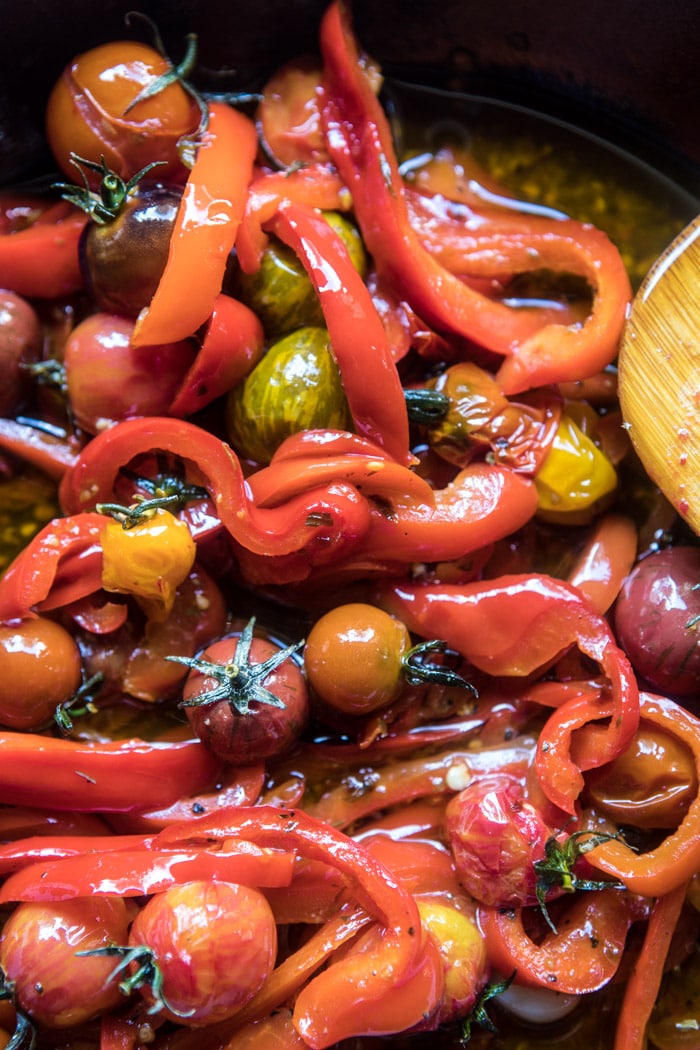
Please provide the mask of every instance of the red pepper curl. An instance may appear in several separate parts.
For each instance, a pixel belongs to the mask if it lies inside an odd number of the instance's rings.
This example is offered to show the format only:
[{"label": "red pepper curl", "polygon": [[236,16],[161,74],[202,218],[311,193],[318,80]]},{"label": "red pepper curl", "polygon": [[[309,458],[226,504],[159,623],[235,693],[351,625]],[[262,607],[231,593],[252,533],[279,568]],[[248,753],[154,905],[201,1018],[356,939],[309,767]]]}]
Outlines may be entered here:
[{"label": "red pepper curl", "polygon": [[[594,727],[594,746],[585,746],[573,753],[570,747],[554,733],[548,721],[541,733],[538,754],[538,776],[546,797],[566,813],[576,814],[576,802],[584,783],[582,771],[608,763],[630,744],[639,723],[639,691],[628,660],[618,647],[607,622],[576,588],[549,576],[524,574],[459,585],[430,586],[387,584],[378,588],[379,603],[404,621],[410,630],[425,638],[440,637],[481,670],[495,676],[527,676],[550,667],[567,650],[574,646],[599,665],[609,682],[610,704],[586,700],[585,723],[609,717],[606,728]],[[573,710],[580,713],[579,699],[566,700],[549,719],[565,720]]]},{"label": "red pepper curl", "polygon": [[74,293],[82,288],[78,248],[79,241],[88,219],[84,212],[63,201],[47,206],[41,201],[37,203],[39,214],[30,226],[14,232],[0,232],[0,287],[14,291],[27,298],[55,299]]},{"label": "red pepper curl", "polygon": [[631,291],[619,254],[605,237],[577,224],[558,230],[551,226],[533,240],[517,229],[490,237],[487,245],[472,247],[471,271],[500,274],[548,267],[584,274],[596,292],[593,313],[583,326],[544,325],[531,312],[515,310],[480,293],[459,278],[428,249],[413,226],[407,196],[394,151],[389,123],[364,71],[346,8],[337,0],[327,10],[322,22],[320,40],[324,64],[323,119],[329,152],[353,196],[354,208],[365,242],[379,272],[397,289],[421,318],[440,332],[453,332],[507,358],[498,377],[505,392],[513,393],[546,383],[592,375],[614,358]]},{"label": "red pepper curl", "polygon": [[226,810],[185,825],[169,827],[157,836],[156,845],[170,848],[180,843],[243,837],[259,845],[300,853],[304,857],[329,864],[343,873],[353,897],[384,927],[380,941],[365,952],[347,955],[313,978],[299,993],[294,1008],[294,1025],[310,1046],[319,1050],[345,1038],[377,1032],[373,1010],[394,988],[419,975],[425,959],[421,942],[421,924],[416,902],[388,870],[365,849],[342,833],[298,810],[283,810],[267,806]]}]

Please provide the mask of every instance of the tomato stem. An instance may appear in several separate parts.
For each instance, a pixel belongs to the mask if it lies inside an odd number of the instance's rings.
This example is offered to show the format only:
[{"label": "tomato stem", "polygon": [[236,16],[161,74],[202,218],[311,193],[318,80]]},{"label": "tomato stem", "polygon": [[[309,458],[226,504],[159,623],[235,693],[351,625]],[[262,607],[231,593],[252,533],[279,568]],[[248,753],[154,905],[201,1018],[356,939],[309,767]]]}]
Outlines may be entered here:
[{"label": "tomato stem", "polygon": [[84,682],[70,699],[56,707],[54,718],[62,733],[69,734],[73,728],[72,717],[80,717],[86,714],[95,714],[97,710],[93,697],[103,682],[104,676],[101,672],[97,672]]},{"label": "tomato stem", "polygon": [[425,683],[445,685],[468,690],[477,699],[478,693],[476,687],[455,670],[441,663],[425,662],[424,658],[426,654],[436,652],[459,656],[455,651],[449,649],[445,641],[437,639],[420,643],[414,646],[405,653],[401,661],[403,674],[409,685],[417,685]]},{"label": "tomato stem", "polygon": [[624,884],[618,881],[589,880],[580,878],[573,872],[573,867],[578,859],[597,846],[612,839],[619,839],[621,835],[610,833],[597,833],[584,829],[573,833],[561,842],[554,835],[545,842],[545,857],[534,862],[533,866],[537,876],[536,891],[537,900],[543,915],[552,932],[556,934],[557,930],[549,914],[546,904],[546,895],[550,888],[557,887],[567,892],[573,892],[577,890],[592,890],[625,889]]},{"label": "tomato stem", "polygon": [[208,705],[222,701],[228,702],[232,709],[239,714],[250,714],[250,702],[256,702],[280,708],[287,706],[283,701],[263,685],[264,680],[280,665],[303,647],[304,641],[290,645],[271,656],[264,663],[254,664],[249,660],[255,622],[253,616],[242,631],[232,660],[225,664],[218,664],[192,657],[168,656],[164,659],[183,664],[208,678],[212,678],[219,684],[196,697],[181,701],[179,707],[190,707]]},{"label": "tomato stem", "polygon": [[[53,188],[61,191],[61,198],[82,209],[97,225],[107,225],[116,219],[129,196],[143,177],[154,168],[164,164],[164,161],[155,161],[148,164],[134,175],[126,182],[107,166],[104,155],[97,164],[70,152],[70,161],[77,169],[84,185],[80,186],[70,183],[55,183]],[[84,168],[102,176],[98,192],[91,190]]]},{"label": "tomato stem", "polygon": [[120,981],[119,989],[126,997],[143,987],[149,987],[154,1002],[148,1009],[148,1013],[153,1014],[163,1009],[178,1017],[187,1017],[194,1013],[194,1008],[188,1011],[179,1011],[168,1002],[163,991],[163,974],[157,963],[154,951],[146,945],[123,946],[111,945],[100,948],[77,952],[76,956],[103,956],[107,955],[120,956],[119,961],[107,980],[111,980],[120,975],[133,964],[136,968],[131,974]]},{"label": "tomato stem", "polygon": [[516,970],[509,977],[489,983],[484,987],[467,1017],[463,1020],[460,1038],[460,1044],[465,1045],[470,1041],[472,1024],[476,1024],[493,1034],[497,1034],[497,1029],[485,1008],[488,1002],[508,989],[515,978]]}]

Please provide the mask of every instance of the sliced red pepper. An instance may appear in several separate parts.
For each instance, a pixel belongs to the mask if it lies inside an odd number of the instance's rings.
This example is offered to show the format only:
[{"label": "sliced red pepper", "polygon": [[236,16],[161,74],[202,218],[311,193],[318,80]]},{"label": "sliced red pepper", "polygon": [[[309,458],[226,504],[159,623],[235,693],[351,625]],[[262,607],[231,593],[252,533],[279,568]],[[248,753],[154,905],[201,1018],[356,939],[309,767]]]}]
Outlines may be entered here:
[{"label": "sliced red pepper", "polygon": [[[95,513],[79,513],[71,517],[55,519],[38,532],[12,563],[0,581],[0,622],[24,618],[35,614],[36,609],[52,594],[59,604],[68,604],[102,588],[102,553],[100,535],[105,523],[105,516]],[[56,594],[60,585],[60,599]]]},{"label": "sliced red pepper", "polygon": [[558,933],[548,933],[540,944],[530,937],[525,928],[522,909],[479,908],[478,920],[486,941],[487,953],[492,966],[501,974],[511,974],[515,971],[518,984],[545,988],[565,994],[586,994],[600,989],[614,977],[620,963],[629,927],[639,916],[639,906],[632,904],[615,889],[596,891],[585,891],[577,895],[563,917],[558,920]]},{"label": "sliced red pepper", "polygon": [[[406,195],[394,152],[389,124],[361,63],[347,10],[339,0],[329,6],[322,21],[320,41],[324,64],[324,100],[322,110],[328,150],[353,195],[354,208],[366,244],[379,270],[427,323],[442,332],[454,332],[507,357],[499,378],[505,392],[513,393],[550,382],[593,374],[614,357],[630,294],[624,268],[611,246],[603,282],[600,258],[579,243],[561,238],[555,253],[546,236],[538,246],[538,269],[555,261],[556,268],[584,269],[596,289],[597,304],[589,323],[576,328],[548,324],[542,330],[536,313],[513,309],[488,298],[459,279],[425,248],[411,221]],[[498,263],[501,273],[518,270],[518,261],[527,260],[527,244],[514,239],[512,249],[504,236]]]},{"label": "sliced red pepper", "polygon": [[[156,846],[172,846],[180,842],[243,837],[260,845],[299,853],[303,856],[332,865],[344,875],[353,896],[384,928],[382,940],[374,949],[336,961],[332,968],[319,974],[301,990],[294,1008],[295,1026],[312,1047],[325,1047],[345,1037],[373,1032],[373,1007],[394,989],[415,975],[422,962],[421,927],[419,913],[414,899],[370,853],[340,832],[298,810],[282,810],[272,807],[260,806],[227,810],[186,825],[170,827],[157,836]],[[348,1003],[352,1008],[339,1012],[338,1003]]]},{"label": "sliced red pepper", "polygon": [[[650,897],[663,896],[683,885],[700,869],[700,793],[691,803],[685,816],[676,830],[665,838],[655,849],[642,853],[636,852],[617,839],[609,839],[587,853],[587,859],[592,866],[624,883],[630,891]],[[664,730],[687,746],[692,754],[700,784],[700,721],[684,708],[667,698],[643,693],[641,697],[641,723]]]},{"label": "sliced red pepper", "polygon": [[197,150],[195,162],[184,188],[171,240],[168,261],[150,305],[138,318],[132,338],[133,346],[162,345],[192,336],[210,317],[217,297],[220,292],[227,262],[243,215],[257,147],[257,136],[254,124],[246,117],[225,104],[213,103],[209,106],[209,125]]},{"label": "sliced red pepper", "polygon": [[113,742],[81,742],[29,733],[5,732],[0,734],[0,748],[3,758],[0,768],[0,803],[81,812],[123,812],[170,806],[183,795],[195,795],[210,785],[221,764],[204,745],[195,740],[161,743],[133,739]]},{"label": "sliced red pepper", "polygon": [[145,835],[121,835],[106,834],[93,836],[85,835],[44,835],[30,836],[22,840],[0,845],[0,875],[5,875],[35,864],[83,855],[115,851],[146,849],[150,847],[152,839]]},{"label": "sliced red pepper", "polygon": [[[544,575],[525,574],[460,585],[429,586],[389,584],[379,588],[379,602],[406,623],[410,630],[425,638],[440,637],[478,668],[494,676],[527,676],[550,667],[561,654],[574,646],[600,666],[610,683],[610,704],[587,701],[587,720],[609,717],[609,724],[595,733],[595,745],[576,752],[575,759],[564,745],[552,750],[546,725],[540,738],[538,770],[542,789],[551,802],[569,814],[575,814],[575,804],[583,785],[582,771],[608,762],[628,746],[639,724],[639,692],[629,662],[617,645],[608,624],[580,592],[563,581]],[[551,717],[564,721],[580,701],[575,697],[563,704]]]},{"label": "sliced red pepper", "polygon": [[343,386],[357,431],[385,449],[399,462],[408,463],[412,460],[408,446],[408,417],[402,387],[385,330],[366,285],[351,261],[347,249],[336,231],[310,208],[283,200],[266,227],[294,249],[305,268],[319,297],[330,339],[332,353],[340,372]]},{"label": "sliced red pepper", "polygon": [[247,273],[254,273],[259,269],[261,256],[269,237],[263,230],[263,224],[273,216],[281,201],[291,201],[323,210],[346,211],[352,204],[351,196],[334,167],[328,163],[321,162],[308,164],[290,171],[267,171],[257,174],[250,186],[245,212],[236,240],[236,255],[242,270]]},{"label": "sliced red pepper", "polygon": [[84,212],[61,200],[47,207],[39,201],[40,216],[30,225],[20,230],[0,234],[0,287],[14,291],[25,297],[53,299],[68,295],[79,290],[82,286],[78,249],[79,240],[88,220]]},{"label": "sliced red pepper", "polygon": [[179,416],[191,415],[225,394],[249,373],[262,356],[264,345],[264,334],[262,326],[256,315],[242,303],[225,294],[219,294],[213,305],[211,315],[202,339],[202,343],[193,364],[186,374],[169,410],[172,415]]},{"label": "sliced red pepper", "polygon": [[24,423],[11,419],[0,418],[0,448],[21,459],[40,470],[53,480],[60,481],[68,468],[74,465],[79,451],[72,442],[56,436],[28,423]]},{"label": "sliced red pepper", "polygon": [[0,904],[16,901],[56,901],[88,896],[108,896],[135,897],[162,892],[172,886],[199,880],[219,880],[254,886],[287,886],[292,878],[295,858],[293,854],[258,848],[250,842],[234,841],[218,850],[198,849],[172,850],[152,848],[122,849],[83,853],[62,858],[42,860],[24,867],[8,877],[0,889]]},{"label": "sliced red pepper", "polygon": [[672,937],[677,926],[686,895],[687,883],[683,883],[673,890],[661,897],[654,903],[641,949],[636,957],[631,975],[626,984],[622,1005],[618,1018],[615,1037],[614,1050],[643,1050],[647,1046],[646,1029],[655,1002],[657,998]]}]

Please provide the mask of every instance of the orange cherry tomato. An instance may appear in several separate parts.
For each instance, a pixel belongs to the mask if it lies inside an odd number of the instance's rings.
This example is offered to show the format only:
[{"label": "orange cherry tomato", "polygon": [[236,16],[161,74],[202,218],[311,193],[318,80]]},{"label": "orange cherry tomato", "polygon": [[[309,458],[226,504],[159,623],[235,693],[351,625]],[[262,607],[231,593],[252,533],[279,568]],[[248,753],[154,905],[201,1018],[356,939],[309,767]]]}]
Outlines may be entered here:
[{"label": "orange cherry tomato", "polygon": [[256,116],[256,121],[263,146],[270,157],[282,168],[299,162],[310,163],[328,160],[321,120],[319,99],[322,75],[321,64],[316,58],[303,56],[288,63],[277,71],[265,87]]},{"label": "orange cherry tomato", "polygon": [[128,933],[129,911],[123,898],[80,898],[48,903],[25,902],[18,905],[5,924],[0,943],[0,966],[8,981],[12,982],[17,1005],[35,1021],[52,1028],[65,1028],[82,1023],[120,1004],[123,1000],[118,979],[111,977],[115,960],[110,956],[78,956],[77,952],[92,951],[123,942]]},{"label": "orange cherry tomato", "polygon": [[409,632],[401,621],[380,609],[366,603],[349,603],[332,609],[318,620],[309,633],[304,652],[305,669],[311,686],[324,702],[343,713],[361,715],[383,708],[396,699],[403,687],[402,658],[411,647]]},{"label": "orange cherry tomato", "polygon": [[56,707],[70,699],[81,684],[81,657],[75,641],[61,625],[44,616],[0,626],[0,723],[13,729],[22,730],[38,729],[51,722]]},{"label": "orange cherry tomato", "polygon": [[698,786],[694,758],[682,740],[657,726],[647,728],[642,726],[627,749],[611,763],[588,775],[587,793],[594,807],[620,824],[628,824],[643,828],[676,828],[684,817],[690,804],[697,796]]},{"label": "orange cherry tomato", "polygon": [[129,937],[129,947],[144,946],[163,979],[161,993],[149,983],[139,986],[145,998],[155,1006],[159,1015],[189,1026],[220,1021],[230,1016],[251,999],[264,983],[273,967],[277,951],[277,930],[270,905],[259,890],[228,882],[196,881],[172,888],[151,898],[134,920]]},{"label": "orange cherry tomato", "polygon": [[180,139],[195,132],[200,120],[200,110],[192,96],[177,81],[130,107],[139,94],[171,69],[170,63],[149,45],[130,41],[118,41],[98,46],[76,57],[68,64],[51,92],[46,109],[46,134],[56,162],[72,181],[77,173],[70,159],[71,152],[98,163],[103,155],[109,168],[126,181],[151,162],[164,162],[158,169],[158,179],[181,184],[185,181],[187,170],[180,159],[178,144]]}]

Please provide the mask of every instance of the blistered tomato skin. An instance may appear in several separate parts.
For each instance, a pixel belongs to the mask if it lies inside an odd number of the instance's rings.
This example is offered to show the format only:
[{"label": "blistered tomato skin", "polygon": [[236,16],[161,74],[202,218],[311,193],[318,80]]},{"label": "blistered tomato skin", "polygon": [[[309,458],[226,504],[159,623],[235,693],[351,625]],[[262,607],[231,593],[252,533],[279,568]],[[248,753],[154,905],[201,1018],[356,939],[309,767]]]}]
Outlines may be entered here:
[{"label": "blistered tomato skin", "polygon": [[38,617],[0,626],[0,724],[18,730],[37,729],[51,723],[56,707],[71,698],[81,684],[81,659],[77,645],[69,633],[59,624],[45,617]]},{"label": "blistered tomato skin", "polygon": [[656,552],[643,559],[630,574],[623,586],[614,609],[614,624],[618,642],[627,654],[636,672],[658,691],[673,697],[690,697],[700,690],[700,547],[679,546]]},{"label": "blistered tomato skin", "polygon": [[80,956],[75,953],[101,949],[110,944],[123,944],[128,934],[129,913],[123,898],[79,898],[46,904],[29,902],[19,904],[6,922],[0,943],[0,966],[9,981],[13,983],[18,1004],[34,1021],[52,1028],[66,1028],[80,1024],[119,1005],[124,1001],[117,978],[110,979],[115,965],[113,956]]},{"label": "blistered tomato skin", "polygon": [[[165,1005],[157,1014],[187,1025],[215,1023],[229,1017],[249,1001],[264,983],[274,964],[277,950],[277,931],[272,911],[262,892],[238,884],[212,881],[195,881],[168,890],[151,898],[134,920],[129,939],[130,946],[145,945],[152,953],[154,962],[162,974],[162,994]],[[153,999],[148,987],[144,985],[142,992],[147,999]]]},{"label": "blistered tomato skin", "polygon": [[76,57],[68,64],[51,92],[46,109],[46,133],[55,161],[72,182],[76,180],[76,171],[70,160],[70,152],[97,163],[104,157],[108,167],[126,181],[151,162],[163,162],[159,169],[159,178],[179,184],[184,183],[187,173],[178,153],[178,141],[198,128],[200,116],[198,105],[179,83],[173,83],[153,96],[130,107],[141,92],[170,69],[170,64],[153,48],[135,41],[117,41],[94,48]]}]

